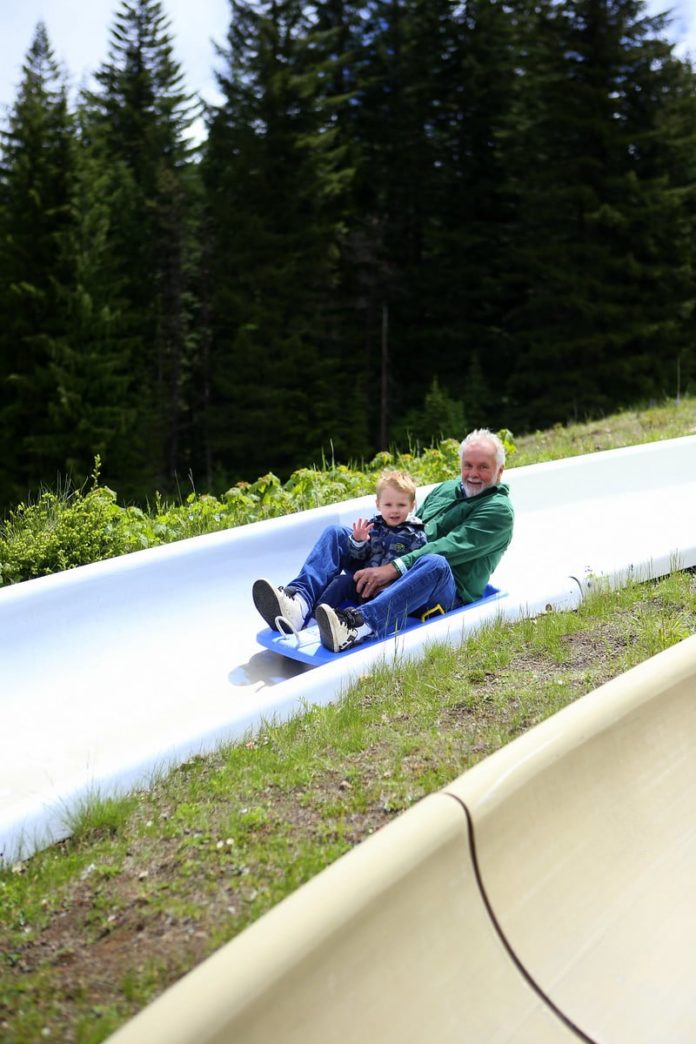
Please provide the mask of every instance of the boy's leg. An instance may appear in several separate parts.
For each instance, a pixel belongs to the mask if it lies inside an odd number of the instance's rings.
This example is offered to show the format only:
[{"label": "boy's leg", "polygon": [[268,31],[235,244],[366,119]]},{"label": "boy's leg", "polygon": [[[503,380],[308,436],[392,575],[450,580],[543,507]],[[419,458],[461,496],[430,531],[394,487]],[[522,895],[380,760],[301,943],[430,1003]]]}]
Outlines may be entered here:
[{"label": "boy's leg", "polygon": [[343,573],[331,581],[320,597],[319,601],[324,604],[327,604],[335,608],[346,606],[356,606],[360,604],[361,600],[358,594],[353,577],[351,573]]},{"label": "boy's leg", "polygon": [[[276,586],[266,579],[258,579],[253,586],[252,593],[255,606],[269,627],[289,633],[291,629],[300,630],[312,614],[315,606],[332,580],[338,576],[350,557],[349,529],[338,526],[329,526],[322,533],[309,554],[297,578],[285,586]],[[278,623],[278,619],[288,621],[290,627]]]},{"label": "boy's leg", "polygon": [[323,598],[323,594],[331,582],[341,574],[351,558],[350,529],[332,524],[324,530],[309,553],[297,577],[286,585],[287,590],[301,595],[311,611]]}]

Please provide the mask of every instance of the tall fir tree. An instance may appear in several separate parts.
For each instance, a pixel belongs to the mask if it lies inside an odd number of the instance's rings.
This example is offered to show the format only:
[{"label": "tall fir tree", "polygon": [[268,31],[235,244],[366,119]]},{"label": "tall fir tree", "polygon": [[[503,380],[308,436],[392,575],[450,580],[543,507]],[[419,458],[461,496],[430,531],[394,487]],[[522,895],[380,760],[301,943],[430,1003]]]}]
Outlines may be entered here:
[{"label": "tall fir tree", "polygon": [[104,468],[119,489],[122,460],[127,459],[130,433],[136,418],[136,410],[129,394],[131,349],[125,303],[119,281],[119,267],[113,261],[110,246],[111,211],[108,202],[113,193],[114,175],[107,176],[89,149],[78,147],[73,196],[74,221],[62,237],[62,250],[72,261],[75,283],[64,293],[65,329],[57,339],[51,367],[54,384],[59,393],[54,408],[54,438],[61,448],[67,472],[77,483],[92,471],[94,458],[98,455]]},{"label": "tall fir tree", "polygon": [[520,185],[520,217],[509,268],[518,296],[504,321],[516,354],[507,385],[511,426],[525,427],[601,414],[610,408],[663,394],[659,355],[675,356],[682,334],[673,320],[692,308],[690,222],[672,183],[668,155],[676,144],[662,115],[676,67],[669,44],[663,38],[664,19],[647,17],[643,0],[569,0],[561,6],[552,4],[538,14],[529,54],[533,57],[521,108],[516,174]]},{"label": "tall fir tree", "polygon": [[494,0],[466,0],[452,26],[442,97],[443,118],[439,129],[443,172],[443,188],[429,241],[432,262],[431,308],[437,337],[439,373],[451,392],[464,402],[467,418],[474,423],[499,427],[506,421],[501,411],[502,390],[500,376],[507,345],[500,321],[506,306],[506,265],[510,232],[516,213],[516,191],[509,172],[508,146],[515,129],[516,102],[519,84],[519,52],[527,14],[522,4],[502,4]]},{"label": "tall fir tree", "polygon": [[494,372],[500,339],[501,281],[499,277],[511,209],[503,143],[510,124],[516,73],[516,58],[509,7],[490,0],[469,0],[459,5],[443,0],[376,0],[368,5],[369,16],[361,56],[358,124],[362,154],[356,195],[363,218],[358,220],[372,265],[369,327],[376,330],[381,316],[388,316],[386,361],[375,352],[374,374],[379,364],[387,371],[386,388],[382,389],[381,443],[400,430],[403,413],[425,408],[424,391],[432,380],[441,380],[448,393],[461,402],[468,394],[467,376],[477,358]]},{"label": "tall fir tree", "polygon": [[191,204],[191,146],[187,135],[198,111],[193,97],[184,90],[182,72],[174,54],[169,22],[158,0],[123,2],[115,15],[108,58],[95,75],[98,86],[84,97],[86,142],[110,183],[106,193],[110,211],[108,247],[127,329],[123,331],[130,343],[130,406],[134,417],[123,459],[121,478],[130,492],[144,494],[154,486],[172,488],[177,472],[191,466],[185,439],[186,399],[183,376],[189,371],[196,348],[192,327],[191,287],[195,277],[190,268],[192,227]]},{"label": "tall fir tree", "polygon": [[66,249],[66,238],[75,226],[73,200],[76,166],[76,138],[65,87],[43,23],[38,24],[24,64],[17,99],[10,113],[8,127],[2,134],[2,158],[0,168],[0,499],[26,495],[28,486],[55,481],[56,472],[64,469],[64,439],[59,438],[61,392],[53,379],[58,342],[67,329],[68,300],[75,281],[75,260]]},{"label": "tall fir tree", "polygon": [[370,385],[375,392],[371,406],[373,438],[379,447],[386,450],[394,427],[404,413],[421,401],[435,362],[435,353],[428,352],[425,337],[428,324],[424,274],[424,257],[427,226],[435,204],[436,164],[429,119],[434,113],[433,99],[439,86],[440,58],[439,20],[444,5],[434,0],[429,16],[421,0],[369,0],[359,58],[360,86],[360,110],[356,119],[362,158],[356,180],[356,226],[362,248],[371,362]]},{"label": "tall fir tree", "polygon": [[334,60],[327,54],[325,30],[317,28],[309,9],[297,0],[260,0],[256,3],[234,2],[227,46],[222,53],[228,68],[219,78],[225,101],[212,113],[204,169],[209,212],[213,325],[210,430],[216,469],[229,478],[250,477],[271,466],[282,474],[333,449],[344,459],[359,437],[362,420],[356,397],[355,369],[336,335],[336,315],[330,301],[339,279],[339,263],[344,235],[345,198],[352,176],[347,150],[336,129]]}]

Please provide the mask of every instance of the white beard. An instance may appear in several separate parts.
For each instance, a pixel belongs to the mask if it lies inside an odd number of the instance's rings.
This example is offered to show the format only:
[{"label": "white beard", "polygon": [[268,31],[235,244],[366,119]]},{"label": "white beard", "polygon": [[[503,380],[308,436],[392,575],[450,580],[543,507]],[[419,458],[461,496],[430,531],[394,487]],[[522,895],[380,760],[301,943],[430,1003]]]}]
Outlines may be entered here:
[{"label": "white beard", "polygon": [[466,480],[462,480],[462,485],[467,497],[474,496],[486,489],[488,486],[482,483],[474,486],[470,485]]}]

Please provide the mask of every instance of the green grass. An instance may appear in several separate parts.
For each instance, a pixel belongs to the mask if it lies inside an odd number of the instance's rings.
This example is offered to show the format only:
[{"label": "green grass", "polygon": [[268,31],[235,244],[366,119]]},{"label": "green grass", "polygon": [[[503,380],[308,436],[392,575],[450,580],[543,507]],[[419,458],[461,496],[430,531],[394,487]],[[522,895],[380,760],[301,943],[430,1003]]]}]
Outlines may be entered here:
[{"label": "green grass", "polygon": [[[596,588],[578,610],[487,627],[458,647],[430,647],[418,663],[402,662],[370,671],[335,705],[311,708],[284,726],[269,725],[254,737],[154,779],[149,790],[119,798],[92,797],[74,814],[72,838],[0,872],[0,1039],[6,1044],[52,1039],[90,1044],[102,1040],[172,982],[361,840],[492,752],[605,681],[694,632],[696,621],[696,576],[679,571],[659,581],[629,585],[618,591]],[[538,435],[541,452],[551,454],[554,442],[580,453],[593,440],[637,441],[637,434],[684,435],[696,422],[693,402],[659,411],[610,418],[600,424]],[[533,456],[534,439],[520,440],[519,462]]]},{"label": "green grass", "polygon": [[557,425],[551,429],[523,436],[516,440],[517,452],[509,461],[510,466],[518,466],[631,445],[679,437],[696,433],[696,399],[688,397],[678,402],[670,401],[643,409],[633,409],[598,420],[564,426]]}]

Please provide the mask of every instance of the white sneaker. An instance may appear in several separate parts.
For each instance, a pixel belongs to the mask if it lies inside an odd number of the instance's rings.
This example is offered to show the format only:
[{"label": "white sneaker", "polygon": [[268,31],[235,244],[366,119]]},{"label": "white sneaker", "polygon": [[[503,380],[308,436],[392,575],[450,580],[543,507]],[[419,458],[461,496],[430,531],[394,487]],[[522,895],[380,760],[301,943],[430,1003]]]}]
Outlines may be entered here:
[{"label": "white sneaker", "polygon": [[268,579],[259,579],[253,583],[252,594],[255,607],[271,629],[287,634],[301,630],[305,622],[305,613],[300,599],[293,594],[288,592],[281,586],[275,587]]},{"label": "white sneaker", "polygon": [[336,653],[343,651],[353,646],[371,634],[360,611],[354,608],[340,609],[335,609],[326,604],[320,604],[315,611],[316,620],[319,627],[321,641],[323,646]]}]

